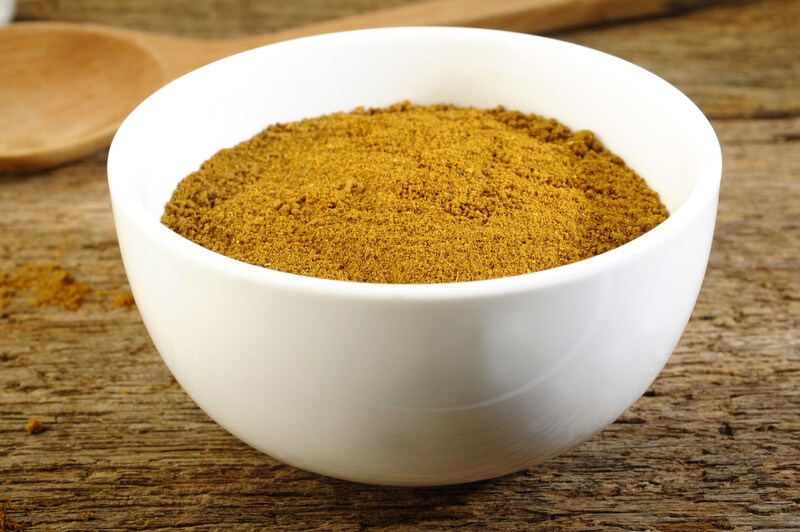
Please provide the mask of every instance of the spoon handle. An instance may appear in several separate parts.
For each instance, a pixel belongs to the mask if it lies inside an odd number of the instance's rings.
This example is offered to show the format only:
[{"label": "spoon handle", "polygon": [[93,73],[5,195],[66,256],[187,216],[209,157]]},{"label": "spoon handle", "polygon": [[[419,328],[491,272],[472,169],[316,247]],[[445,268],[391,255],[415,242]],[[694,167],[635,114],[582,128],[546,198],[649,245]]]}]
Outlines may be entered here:
[{"label": "spoon handle", "polygon": [[268,34],[229,40],[207,42],[208,47],[201,61],[192,61],[192,67],[241,51],[276,42],[312,35],[367,28],[399,26],[461,26],[498,29],[531,33],[541,33],[671,13],[714,3],[715,0],[428,0],[407,5],[363,13],[288,29]]},{"label": "spoon handle", "polygon": [[714,3],[714,0],[429,0],[393,8],[364,13],[280,31],[267,36],[254,37],[252,42],[265,44],[264,39],[272,42],[316,34],[372,27],[409,26],[421,25],[430,26],[459,26],[491,28],[530,33],[540,33],[676,12]]}]

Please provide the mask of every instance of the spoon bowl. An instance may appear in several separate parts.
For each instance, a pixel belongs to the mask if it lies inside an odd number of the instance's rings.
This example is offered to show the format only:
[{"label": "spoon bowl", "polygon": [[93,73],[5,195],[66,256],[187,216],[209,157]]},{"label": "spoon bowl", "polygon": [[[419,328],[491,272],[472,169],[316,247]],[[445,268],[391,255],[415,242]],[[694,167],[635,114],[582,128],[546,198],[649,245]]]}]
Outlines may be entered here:
[{"label": "spoon bowl", "polygon": [[[54,166],[74,159],[103,147],[109,143],[120,123],[138,103],[169,80],[165,68],[150,51],[133,40],[123,38],[116,33],[99,28],[61,24],[33,25],[12,25],[0,33],[0,49],[7,51],[0,58],[0,100],[0,170],[23,170]],[[65,89],[71,96],[69,102],[53,96],[53,88]]]}]

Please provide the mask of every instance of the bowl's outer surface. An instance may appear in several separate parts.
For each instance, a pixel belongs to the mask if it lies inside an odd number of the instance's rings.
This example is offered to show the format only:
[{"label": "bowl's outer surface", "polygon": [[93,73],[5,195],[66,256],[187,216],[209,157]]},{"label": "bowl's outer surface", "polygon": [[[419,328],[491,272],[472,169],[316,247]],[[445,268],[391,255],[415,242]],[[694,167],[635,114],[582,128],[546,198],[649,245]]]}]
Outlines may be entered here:
[{"label": "bowl's outer surface", "polygon": [[[175,377],[202,409],[236,436],[280,460],[319,473],[363,482],[400,485],[431,485],[473,481],[517,471],[565,451],[610,424],[646,390],[673,351],[688,320],[703,279],[713,232],[721,167],[718,141],[703,114],[672,86],[639,68],[602,53],[548,39],[486,30],[430,28],[399,28],[344,33],[298,40],[250,51],[207,66],[170,84],[143,103],[120,128],[109,155],[109,184],[120,246],[134,296],[153,341]],[[437,285],[374,285],[313,279],[261,269],[203,250],[160,225],[157,219],[177,182],[219,149],[248,138],[269,124],[363,106],[382,106],[406,99],[416,102],[511,108],[555,117],[571,127],[592,129],[650,183],[674,214],[660,226],[630,244],[586,261],[544,272],[497,280]]]}]

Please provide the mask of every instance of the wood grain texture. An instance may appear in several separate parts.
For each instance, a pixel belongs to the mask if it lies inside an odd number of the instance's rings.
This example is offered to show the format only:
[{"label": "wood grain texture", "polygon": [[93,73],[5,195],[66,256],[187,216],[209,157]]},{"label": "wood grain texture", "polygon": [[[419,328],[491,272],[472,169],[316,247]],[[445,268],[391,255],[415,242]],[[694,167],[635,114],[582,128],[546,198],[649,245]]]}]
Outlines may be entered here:
[{"label": "wood grain texture", "polygon": [[[569,453],[524,472],[481,483],[438,489],[378,488],[329,479],[287,467],[239,442],[210,420],[176,384],[152,346],[136,310],[111,309],[101,297],[92,297],[78,312],[31,307],[23,297],[0,309],[0,503],[13,521],[32,524],[31,530],[254,529],[320,530],[477,528],[511,530],[551,528],[654,530],[800,529],[800,164],[800,0],[767,0],[725,5],[669,17],[557,35],[620,56],[654,71],[688,94],[710,116],[723,144],[724,170],[716,235],[710,265],[693,317],[672,359],[648,392],[612,426]],[[0,273],[23,263],[56,262],[94,289],[123,290],[126,282],[114,234],[105,179],[104,151],[78,163],[42,174],[0,177]],[[393,3],[389,1],[306,0],[286,3],[246,0],[226,4],[224,17],[214,0],[143,2],[20,0],[19,13],[25,17],[103,22],[190,36],[255,33]],[[23,427],[31,416],[43,420],[46,431],[29,436]]]}]

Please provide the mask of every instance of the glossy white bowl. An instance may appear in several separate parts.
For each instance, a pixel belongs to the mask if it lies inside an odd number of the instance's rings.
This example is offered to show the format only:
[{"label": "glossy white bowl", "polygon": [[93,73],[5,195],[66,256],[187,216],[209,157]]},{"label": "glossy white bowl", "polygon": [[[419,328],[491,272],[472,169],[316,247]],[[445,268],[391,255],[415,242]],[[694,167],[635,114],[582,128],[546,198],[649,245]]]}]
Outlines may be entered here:
[{"label": "glossy white bowl", "polygon": [[[120,128],[109,153],[108,170],[113,211],[124,263],[139,310],[156,347],[180,384],[205,412],[234,435],[279,460],[318,473],[361,482],[398,485],[435,485],[474,481],[518,471],[561,453],[606,427],[638,399],[656,377],[677,344],[695,303],[707,264],[715,219],[721,168],[720,146],[708,121],[686,97],[664,81],[637,66],[596,51],[550,39],[497,31],[450,28],[399,28],[340,33],[282,43],[239,54],[197,70],[163,88],[138,107]],[[383,106],[406,99],[422,104],[435,103],[508,108],[555,117],[575,129],[592,129],[657,191],[673,215],[663,224],[629,244],[585,261],[539,273],[485,281],[431,285],[382,285],[323,280],[262,269],[213,253],[178,236],[159,223],[160,214],[178,181],[218,150],[249,138],[268,125],[361,106]]]}]

